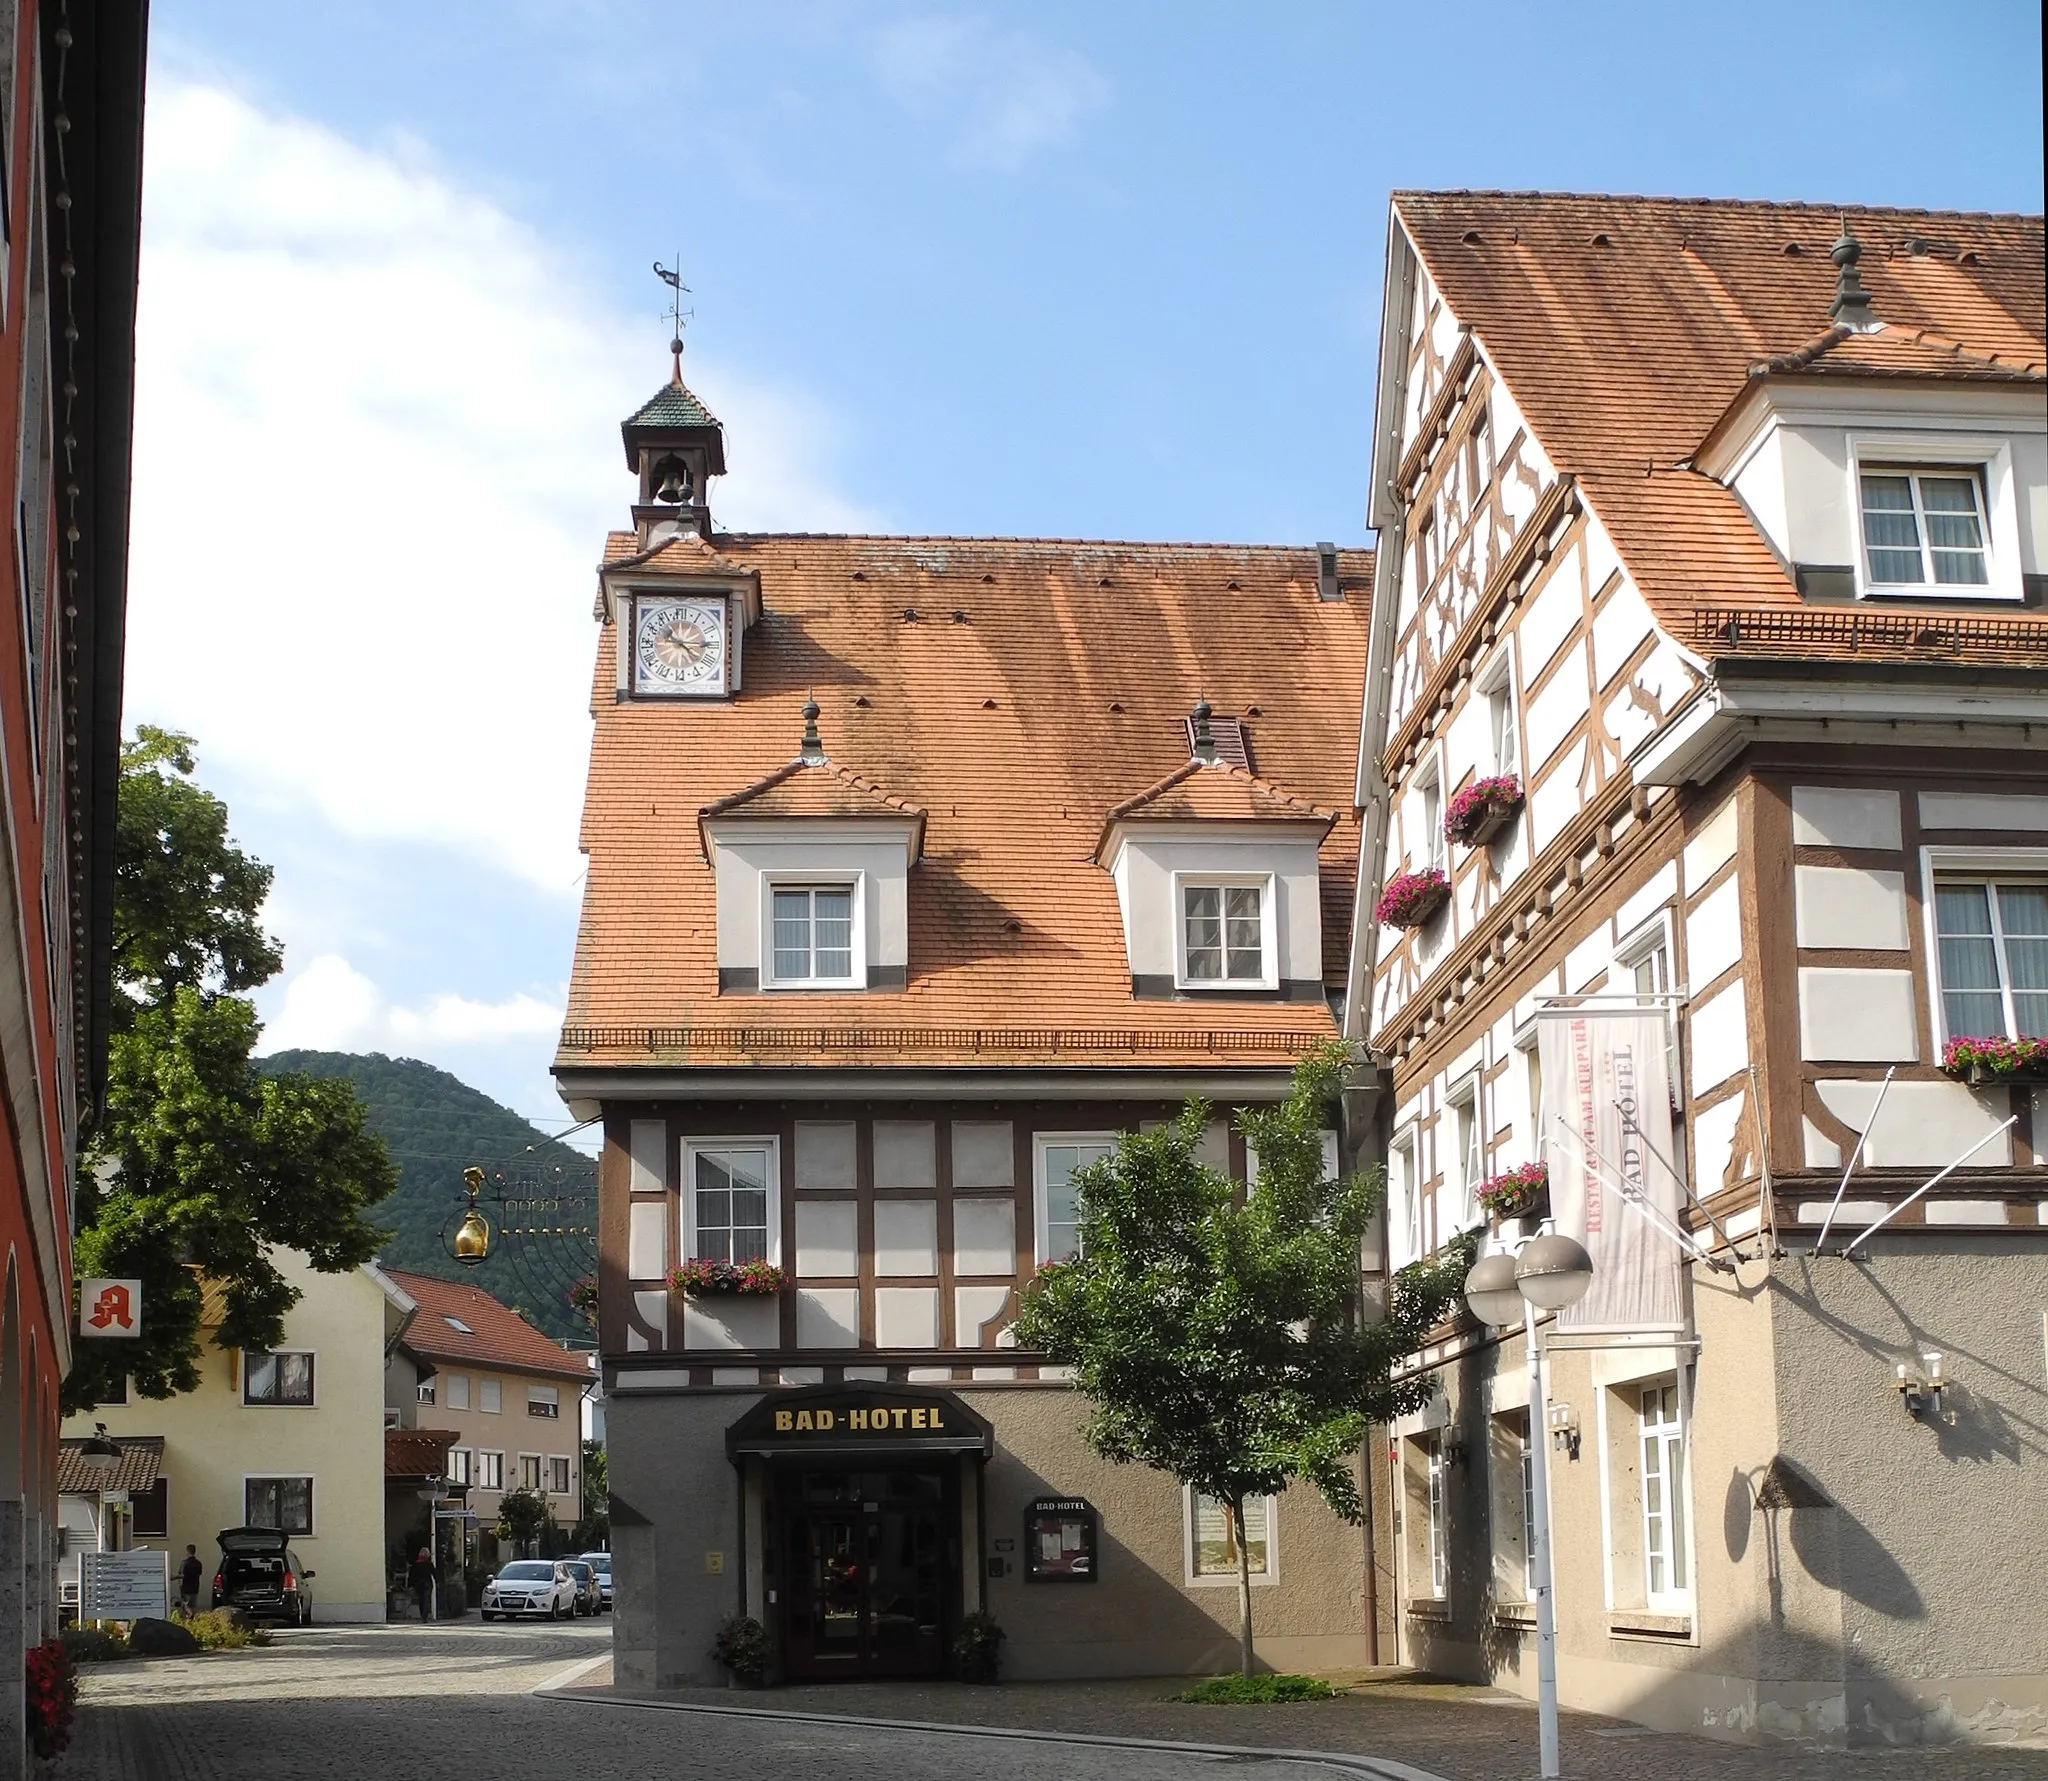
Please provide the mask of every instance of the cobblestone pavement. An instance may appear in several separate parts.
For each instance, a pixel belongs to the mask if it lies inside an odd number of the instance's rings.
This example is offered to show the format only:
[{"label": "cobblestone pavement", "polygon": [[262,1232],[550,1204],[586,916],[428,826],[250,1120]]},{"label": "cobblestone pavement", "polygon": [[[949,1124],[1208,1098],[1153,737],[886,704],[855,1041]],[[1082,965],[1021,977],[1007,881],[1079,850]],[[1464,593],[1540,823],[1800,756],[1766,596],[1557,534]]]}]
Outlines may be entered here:
[{"label": "cobblestone pavement", "polygon": [[[1409,1677],[1365,1680],[1340,1700],[1278,1708],[1188,1707],[1163,1700],[1172,1683],[851,1685],[782,1688],[762,1695],[691,1689],[649,1697],[616,1695],[609,1686],[610,1626],[486,1627],[334,1626],[284,1634],[268,1650],[88,1667],[77,1737],[50,1781],[411,1781],[650,1778],[826,1776],[845,1781],[1166,1781],[1252,1766],[1262,1781],[1321,1781],[1379,1758],[1381,1774],[1458,1781],[1521,1781],[1535,1770],[1535,1712],[1510,1696]],[[2048,1751],[1845,1752],[1766,1751],[1647,1733],[1620,1722],[1566,1715],[1565,1775],[1589,1781],[2048,1781]],[[1022,1729],[1276,1751],[1272,1758],[1019,1740],[779,1716],[785,1713]],[[1342,1770],[1277,1752],[1354,1753]]]}]

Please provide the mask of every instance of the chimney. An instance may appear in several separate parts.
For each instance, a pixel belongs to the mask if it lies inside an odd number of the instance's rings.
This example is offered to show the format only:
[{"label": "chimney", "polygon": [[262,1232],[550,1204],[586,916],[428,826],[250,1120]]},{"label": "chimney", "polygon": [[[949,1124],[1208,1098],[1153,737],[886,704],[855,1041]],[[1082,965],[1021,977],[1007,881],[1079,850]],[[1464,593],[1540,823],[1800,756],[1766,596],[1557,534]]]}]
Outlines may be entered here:
[{"label": "chimney", "polygon": [[1341,602],[1344,597],[1338,582],[1338,556],[1336,544],[1330,542],[1319,542],[1316,547],[1318,555],[1318,599],[1323,602]]}]

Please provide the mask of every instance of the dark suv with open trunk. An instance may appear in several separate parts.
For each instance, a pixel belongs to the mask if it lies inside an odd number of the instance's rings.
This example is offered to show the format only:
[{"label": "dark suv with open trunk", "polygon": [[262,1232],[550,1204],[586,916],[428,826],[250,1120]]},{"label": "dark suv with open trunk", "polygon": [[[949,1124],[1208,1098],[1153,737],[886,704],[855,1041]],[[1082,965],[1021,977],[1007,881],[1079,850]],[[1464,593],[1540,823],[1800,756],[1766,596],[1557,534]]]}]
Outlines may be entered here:
[{"label": "dark suv with open trunk", "polygon": [[217,1537],[222,1559],[213,1581],[212,1606],[234,1608],[253,1618],[275,1619],[291,1625],[308,1625],[313,1617],[310,1585],[315,1573],[303,1567],[289,1547],[289,1536],[273,1528],[244,1527],[220,1531]]}]

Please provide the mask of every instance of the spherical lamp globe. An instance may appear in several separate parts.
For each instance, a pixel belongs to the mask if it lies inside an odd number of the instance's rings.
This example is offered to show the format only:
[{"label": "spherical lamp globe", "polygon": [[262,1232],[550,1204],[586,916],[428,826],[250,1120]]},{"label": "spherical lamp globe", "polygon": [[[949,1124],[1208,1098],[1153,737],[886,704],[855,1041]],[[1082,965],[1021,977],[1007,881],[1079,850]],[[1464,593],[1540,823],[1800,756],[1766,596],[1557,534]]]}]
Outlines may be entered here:
[{"label": "spherical lamp globe", "polygon": [[1521,1295],[1540,1310],[1560,1311],[1578,1302],[1591,1286],[1593,1267],[1585,1247],[1569,1237],[1553,1233],[1536,1237],[1522,1247],[1515,1259],[1515,1275]]},{"label": "spherical lamp globe", "polygon": [[1495,1252],[1481,1258],[1468,1273],[1464,1286],[1465,1299],[1474,1316],[1484,1324],[1499,1327],[1519,1321],[1524,1314],[1524,1302],[1517,1282],[1515,1256],[1504,1252]]}]

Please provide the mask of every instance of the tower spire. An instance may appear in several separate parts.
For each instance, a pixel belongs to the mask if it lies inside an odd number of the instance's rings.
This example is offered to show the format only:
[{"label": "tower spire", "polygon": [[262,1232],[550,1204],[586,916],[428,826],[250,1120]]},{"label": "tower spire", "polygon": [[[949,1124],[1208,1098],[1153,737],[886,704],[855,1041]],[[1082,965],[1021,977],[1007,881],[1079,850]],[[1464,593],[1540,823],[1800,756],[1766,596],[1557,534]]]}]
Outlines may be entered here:
[{"label": "tower spire", "polygon": [[672,324],[670,346],[672,358],[672,383],[678,387],[682,384],[680,365],[684,348],[683,329],[685,321],[691,313],[683,310],[681,298],[690,291],[680,280],[680,255],[678,251],[676,269],[670,270],[657,261],[653,263],[653,271],[671,290],[670,316]]},{"label": "tower spire", "polygon": [[1871,332],[1882,326],[1874,311],[1869,294],[1862,284],[1858,267],[1862,251],[1843,212],[1840,221],[1840,235],[1830,249],[1830,258],[1838,270],[1837,290],[1829,314],[1836,325],[1858,332]]}]

